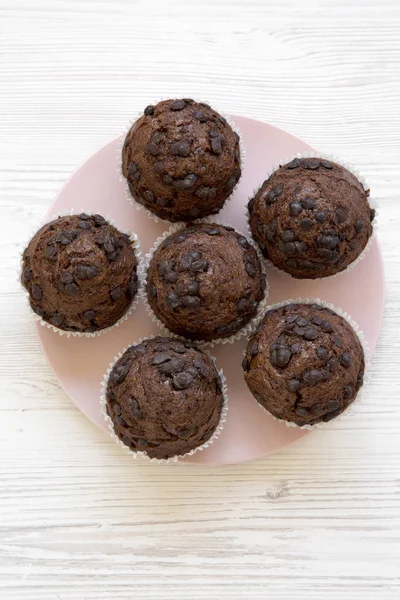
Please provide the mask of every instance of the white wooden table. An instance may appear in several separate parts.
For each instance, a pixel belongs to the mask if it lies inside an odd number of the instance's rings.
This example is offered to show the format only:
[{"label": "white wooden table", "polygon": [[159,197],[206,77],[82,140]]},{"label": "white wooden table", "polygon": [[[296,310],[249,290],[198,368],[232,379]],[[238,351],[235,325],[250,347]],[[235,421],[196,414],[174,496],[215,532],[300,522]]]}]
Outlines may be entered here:
[{"label": "white wooden table", "polygon": [[[0,596],[2,600],[194,600],[207,599],[288,600],[384,600],[400,598],[400,129],[400,5],[398,0],[213,1],[0,0],[0,177],[1,320],[0,465]],[[387,296],[383,329],[373,361],[373,374],[359,419],[349,417],[262,461],[222,468],[133,464],[131,459],[81,415],[59,387],[40,350],[31,318],[15,279],[18,251],[70,173],[92,152],[118,134],[137,111],[158,98],[182,95],[206,99],[227,111],[263,119],[292,132],[320,150],[336,152],[360,166],[380,202],[380,239],[385,260]]]}]

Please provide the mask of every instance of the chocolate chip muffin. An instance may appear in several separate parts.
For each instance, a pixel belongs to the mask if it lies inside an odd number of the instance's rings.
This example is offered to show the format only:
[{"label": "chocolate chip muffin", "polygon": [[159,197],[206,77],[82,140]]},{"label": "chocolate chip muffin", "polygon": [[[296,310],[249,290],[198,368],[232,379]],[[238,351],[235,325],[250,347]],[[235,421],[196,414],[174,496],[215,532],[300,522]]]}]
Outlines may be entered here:
[{"label": "chocolate chip muffin", "polygon": [[263,184],[255,196],[249,203],[250,225],[253,236],[260,246],[266,258],[270,259],[273,264],[295,277],[312,279],[331,276],[345,269],[359,256],[366,245],[372,233],[372,224],[375,214],[368,201],[369,192],[354,175],[342,166],[331,161],[318,158],[296,158],[273,173]]},{"label": "chocolate chip muffin", "polygon": [[77,332],[94,332],[111,326],[127,311],[138,289],[137,260],[129,236],[120,232],[100,215],[81,214],[61,217],[43,226],[34,236],[23,254],[22,283],[29,293],[31,308],[44,320],[62,330]]},{"label": "chocolate chip muffin", "polygon": [[223,404],[222,383],[214,364],[208,356],[189,342],[184,343],[172,338],[156,337],[129,348],[116,363],[109,376],[106,395],[107,412],[113,423],[116,435],[133,451],[145,451],[150,458],[164,459],[184,454],[204,444],[211,437],[219,423]]},{"label": "chocolate chip muffin", "polygon": [[147,293],[149,304],[158,318],[174,333],[196,340],[210,340],[232,336],[255,316],[259,302],[263,299],[266,282],[256,250],[249,243],[247,239],[230,228],[217,224],[191,224],[168,237],[155,251],[149,266],[147,276]]},{"label": "chocolate chip muffin", "polygon": [[188,221],[219,212],[241,176],[241,164],[238,134],[233,131],[226,119],[205,103],[198,103],[191,99],[176,99],[163,101],[154,106],[149,106],[144,110],[144,115],[135,122],[126,136],[122,152],[122,172],[128,182],[130,192],[134,199],[160,218],[174,222],[181,221]]},{"label": "chocolate chip muffin", "polygon": [[275,417],[301,425],[312,425],[321,421],[327,422],[343,412],[354,400],[358,391],[363,384],[364,368],[364,352],[357,335],[346,320],[333,311],[316,304],[291,304],[267,312],[258,329],[249,340],[243,363],[245,381],[256,400]]}]

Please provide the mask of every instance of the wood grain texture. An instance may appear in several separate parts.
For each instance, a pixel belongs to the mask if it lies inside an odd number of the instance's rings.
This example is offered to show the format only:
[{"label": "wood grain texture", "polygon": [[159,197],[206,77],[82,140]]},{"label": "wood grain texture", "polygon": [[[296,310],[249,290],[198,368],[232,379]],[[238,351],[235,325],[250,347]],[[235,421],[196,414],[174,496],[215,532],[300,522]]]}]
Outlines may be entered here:
[{"label": "wood grain texture", "polygon": [[[400,598],[400,255],[399,251],[400,127],[400,6],[397,0],[333,0],[309,1],[218,0],[153,2],[120,0],[0,0],[0,253],[1,376],[0,419],[0,597],[5,600],[176,600],[231,599],[308,600],[392,600]],[[157,466],[135,463],[87,421],[59,388],[42,355],[22,295],[15,280],[19,250],[72,170],[97,148],[119,133],[143,106],[162,97],[181,95],[203,98],[227,111],[265,120],[294,133],[318,149],[336,153],[360,166],[380,204],[379,233],[385,262],[387,289],[384,325],[373,362],[372,380],[365,392],[363,410],[357,419],[347,418],[262,461],[229,467]]]}]

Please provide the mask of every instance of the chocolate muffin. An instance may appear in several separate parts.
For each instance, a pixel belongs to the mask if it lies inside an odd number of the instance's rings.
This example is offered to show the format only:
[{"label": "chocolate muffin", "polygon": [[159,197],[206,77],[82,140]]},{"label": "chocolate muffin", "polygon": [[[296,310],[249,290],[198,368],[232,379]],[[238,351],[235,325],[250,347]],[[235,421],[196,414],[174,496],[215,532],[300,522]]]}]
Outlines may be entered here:
[{"label": "chocolate muffin", "polygon": [[160,102],[154,106],[147,106],[142,117],[135,122],[126,136],[122,152],[122,172],[128,182],[130,192],[134,199],[160,218],[174,222],[181,221],[188,221],[219,212],[241,176],[241,160],[238,134],[233,131],[226,119],[205,103],[198,103],[191,99],[173,99]]},{"label": "chocolate muffin", "polygon": [[223,404],[222,383],[218,373],[211,359],[191,343],[184,343],[172,338],[156,337],[129,348],[116,363],[109,376],[106,395],[107,412],[113,423],[116,435],[132,450],[146,452],[149,457],[163,459],[184,454],[208,441],[219,423]]},{"label": "chocolate muffin", "polygon": [[247,239],[230,228],[217,224],[200,223],[190,225],[166,238],[154,253],[149,266],[147,276],[147,293],[149,304],[158,318],[174,333],[196,340],[210,340],[232,336],[255,316],[259,302],[263,299],[266,282],[257,253]]},{"label": "chocolate muffin", "polygon": [[129,236],[119,231],[98,214],[92,216],[81,214],[61,217],[43,226],[34,236],[24,252],[21,282],[29,293],[31,308],[45,321],[65,331],[84,332],[94,332],[111,326],[128,310],[138,290],[137,261]]},{"label": "chocolate muffin", "polygon": [[255,196],[249,203],[250,225],[253,236],[260,246],[266,258],[279,268],[297,278],[319,278],[331,276],[345,269],[359,256],[366,245],[372,233],[372,221],[375,215],[368,202],[369,190],[364,190],[363,186],[354,175],[342,166],[331,161],[318,158],[297,158],[285,165],[278,168],[263,184]]},{"label": "chocolate muffin", "polygon": [[267,312],[258,329],[249,340],[243,363],[245,381],[256,400],[275,417],[301,425],[312,425],[321,421],[327,422],[343,412],[354,400],[358,391],[362,385],[365,365],[363,349],[357,335],[347,321],[336,313],[319,305],[299,304],[287,305]]}]

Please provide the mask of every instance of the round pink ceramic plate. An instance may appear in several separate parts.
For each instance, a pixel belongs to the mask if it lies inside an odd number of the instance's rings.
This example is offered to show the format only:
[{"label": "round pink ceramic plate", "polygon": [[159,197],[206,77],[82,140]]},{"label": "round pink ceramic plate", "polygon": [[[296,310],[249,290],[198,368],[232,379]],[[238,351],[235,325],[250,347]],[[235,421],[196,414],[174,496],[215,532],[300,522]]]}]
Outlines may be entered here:
[{"label": "round pink ceramic plate", "polygon": [[[99,406],[100,382],[110,362],[116,354],[135,340],[158,332],[157,327],[147,315],[143,306],[140,302],[135,312],[120,326],[98,338],[81,338],[61,336],[46,327],[36,326],[45,355],[64,389],[82,412],[97,425],[107,431]],[[244,384],[241,363],[245,339],[230,345],[217,345],[212,351],[227,378],[229,399],[228,417],[221,437],[207,449],[188,458],[184,462],[203,464],[220,464],[246,461],[265,456],[302,437],[308,432],[279,423],[260,409]],[[95,211],[112,218],[120,229],[138,233],[142,252],[147,252],[157,237],[170,226],[167,222],[155,221],[129,204],[125,198],[123,184],[119,181],[117,155],[120,139],[116,139],[99,151],[72,175],[47,213],[48,217],[71,209]],[[296,297],[318,297],[344,309],[357,321],[364,332],[372,350],[376,344],[381,324],[384,296],[384,281],[382,261],[378,242],[375,238],[366,256],[353,270],[338,277],[319,281],[297,280],[269,268],[270,304]],[[263,181],[268,170],[284,158],[311,149],[305,143],[289,134],[270,125],[243,117],[232,117],[241,131],[247,157],[241,181],[232,199],[218,215],[218,219],[230,224],[242,232],[246,232],[245,205],[256,187]]]}]

